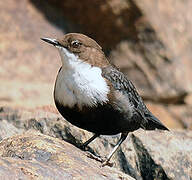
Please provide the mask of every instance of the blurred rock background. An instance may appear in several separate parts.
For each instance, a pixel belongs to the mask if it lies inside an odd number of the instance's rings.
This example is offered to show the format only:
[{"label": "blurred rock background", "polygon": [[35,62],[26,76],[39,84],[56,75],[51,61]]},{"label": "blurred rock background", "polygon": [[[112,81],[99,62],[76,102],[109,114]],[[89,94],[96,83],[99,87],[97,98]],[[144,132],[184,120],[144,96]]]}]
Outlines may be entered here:
[{"label": "blurred rock background", "polygon": [[[181,132],[191,133],[192,125],[192,28],[192,1],[188,0],[183,1],[181,0],[153,0],[149,1],[145,0],[83,0],[79,1],[71,0],[49,0],[45,1],[39,0],[9,0],[5,1],[0,1],[0,97],[1,114],[1,139],[23,132],[28,129],[33,128],[43,133],[45,132],[36,127],[45,127],[41,124],[35,125],[26,123],[32,118],[36,122],[40,116],[45,118],[49,118],[49,113],[54,113],[56,117],[58,115],[54,105],[52,93],[57,72],[60,66],[59,55],[55,49],[41,41],[39,37],[59,37],[68,32],[81,32],[95,39],[103,48],[110,61],[120,68],[136,86],[149,108],[165,125],[171,129],[185,129]],[[136,164],[141,169],[137,172],[132,172],[130,166],[124,167],[120,164],[119,169],[127,173],[138,180],[141,177],[149,179],[145,174],[142,164],[138,165],[139,159]],[[17,116],[16,110],[27,112],[34,113],[32,117]],[[172,177],[165,168],[162,177]],[[12,108],[12,110],[5,110],[4,107]],[[132,141],[134,145],[135,140],[132,135]],[[53,136],[52,133],[44,133]],[[185,136],[191,138],[190,134]],[[164,168],[163,164],[160,168]]]},{"label": "blurred rock background", "polygon": [[101,45],[111,61],[115,64],[132,80],[143,97],[151,110],[158,117],[170,128],[176,129],[181,128],[192,129],[192,67],[191,34],[192,30],[191,11],[192,4],[191,0],[179,1],[170,0],[165,2],[153,0],[149,2],[145,0],[131,1],[109,0],[105,1],[95,0],[90,4],[88,0],[77,1],[71,0],[67,0],[63,1],[55,0],[42,1],[38,0],[17,0],[0,1],[0,19],[1,23],[0,30],[0,80],[1,84],[0,89],[0,106],[6,106],[29,108],[33,108],[46,106],[50,105],[54,107],[52,94],[57,71],[60,65],[59,56],[56,50],[40,41],[40,37],[59,37],[68,32],[81,32],[90,36],[96,40]]}]

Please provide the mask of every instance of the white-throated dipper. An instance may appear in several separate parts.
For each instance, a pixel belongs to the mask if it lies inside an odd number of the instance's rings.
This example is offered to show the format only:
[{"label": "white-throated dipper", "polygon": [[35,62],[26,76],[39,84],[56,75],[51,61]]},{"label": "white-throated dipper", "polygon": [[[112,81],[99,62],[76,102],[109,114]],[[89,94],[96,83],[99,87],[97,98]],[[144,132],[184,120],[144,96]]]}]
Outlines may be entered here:
[{"label": "white-throated dipper", "polygon": [[131,81],[127,79],[127,77],[108,61],[100,46],[92,39],[83,34],[75,33],[70,33],[65,35],[60,39],[41,38],[42,40],[55,46],[59,51],[61,58],[62,66],[58,73],[55,85],[54,94],[54,98],[57,109],[66,120],[78,127],[94,133],[95,135],[85,142],[84,146],[88,145],[93,140],[100,135],[113,135],[121,133],[120,139],[103,164],[104,165],[108,162],[117,149],[126,138],[129,132],[142,128],[146,130],[153,130],[155,129],[168,130],[146,107],[141,97],[140,97]]}]

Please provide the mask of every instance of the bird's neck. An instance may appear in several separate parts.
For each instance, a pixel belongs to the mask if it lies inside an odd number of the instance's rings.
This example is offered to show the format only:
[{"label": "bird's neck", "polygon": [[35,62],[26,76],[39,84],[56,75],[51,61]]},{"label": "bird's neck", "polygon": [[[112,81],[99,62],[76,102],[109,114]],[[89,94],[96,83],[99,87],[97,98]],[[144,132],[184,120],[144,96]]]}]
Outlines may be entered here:
[{"label": "bird's neck", "polygon": [[65,48],[61,47],[58,48],[62,64],[62,68],[65,69],[71,69],[71,70],[75,67],[73,66],[77,66],[77,64],[81,62],[79,59],[78,55],[77,55],[73,53],[72,53]]}]

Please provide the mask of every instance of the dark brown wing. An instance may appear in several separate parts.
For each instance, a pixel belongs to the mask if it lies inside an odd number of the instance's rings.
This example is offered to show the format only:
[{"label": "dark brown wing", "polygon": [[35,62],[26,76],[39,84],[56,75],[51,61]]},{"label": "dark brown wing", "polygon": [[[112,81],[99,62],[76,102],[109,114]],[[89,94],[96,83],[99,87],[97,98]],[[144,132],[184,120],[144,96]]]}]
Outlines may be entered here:
[{"label": "dark brown wing", "polygon": [[159,129],[168,130],[161,122],[161,121],[154,116],[147,108],[142,99],[139,95],[136,89],[130,80],[128,80],[124,74],[116,69],[115,67],[109,66],[111,67],[106,67],[102,69],[102,73],[103,77],[104,77],[111,82],[114,89],[122,92],[126,99],[127,97],[131,107],[132,106],[133,106],[133,110],[140,115],[140,116],[143,120],[142,121],[141,127],[145,129],[150,130],[157,128]]}]

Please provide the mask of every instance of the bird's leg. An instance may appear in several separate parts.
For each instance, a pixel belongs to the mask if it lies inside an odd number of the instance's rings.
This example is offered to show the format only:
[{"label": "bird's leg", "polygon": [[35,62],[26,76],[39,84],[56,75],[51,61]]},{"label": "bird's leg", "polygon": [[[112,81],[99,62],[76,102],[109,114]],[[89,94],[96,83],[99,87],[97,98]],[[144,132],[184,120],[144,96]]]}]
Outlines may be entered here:
[{"label": "bird's leg", "polygon": [[120,139],[119,140],[113,149],[107,157],[105,161],[102,163],[102,167],[108,164],[108,163],[113,155],[117,150],[122,143],[126,138],[128,136],[128,132],[124,133],[122,133]]},{"label": "bird's leg", "polygon": [[98,134],[94,134],[93,136],[80,146],[82,147],[80,148],[85,149],[85,147],[95,139],[101,135]]}]

